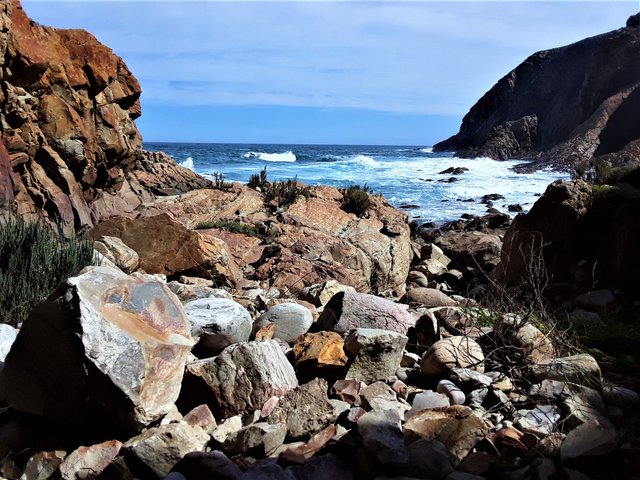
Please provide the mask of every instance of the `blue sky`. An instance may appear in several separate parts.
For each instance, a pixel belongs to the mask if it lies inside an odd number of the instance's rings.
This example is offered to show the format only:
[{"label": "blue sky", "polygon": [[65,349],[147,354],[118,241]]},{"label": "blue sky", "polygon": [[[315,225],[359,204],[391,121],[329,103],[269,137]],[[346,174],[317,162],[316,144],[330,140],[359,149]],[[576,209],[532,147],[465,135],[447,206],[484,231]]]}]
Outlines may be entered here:
[{"label": "blue sky", "polygon": [[640,10],[640,1],[493,1],[359,1],[339,2],[317,1],[90,1],[22,0],[25,11],[39,23],[58,27],[87,29],[121,56],[142,84],[142,116],[137,122],[145,141],[380,144],[430,145],[457,132],[462,117],[476,100],[501,77],[535,51],[560,46],[623,26],[628,16]]}]

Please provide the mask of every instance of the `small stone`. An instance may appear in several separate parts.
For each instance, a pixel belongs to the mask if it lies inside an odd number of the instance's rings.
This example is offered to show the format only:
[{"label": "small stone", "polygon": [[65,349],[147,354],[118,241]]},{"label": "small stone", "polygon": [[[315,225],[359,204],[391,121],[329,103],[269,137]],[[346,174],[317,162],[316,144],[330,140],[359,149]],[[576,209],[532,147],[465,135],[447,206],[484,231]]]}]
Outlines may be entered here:
[{"label": "small stone", "polygon": [[428,390],[423,392],[416,394],[412,402],[412,407],[406,416],[410,417],[426,409],[435,409],[446,408],[450,406],[450,401],[446,394],[438,393]]},{"label": "small stone", "polygon": [[454,336],[438,341],[424,354],[422,362],[422,372],[428,375],[445,375],[453,368],[468,368],[482,373],[484,370],[484,355],[480,346],[477,342],[467,337],[461,336]]},{"label": "small stone", "polygon": [[345,377],[348,380],[353,379],[367,383],[384,379],[394,374],[400,364],[405,346],[408,340],[406,336],[386,330],[361,328],[353,331],[345,341],[345,350],[353,359]]},{"label": "small stone", "polygon": [[502,373],[498,372],[487,372],[487,376],[489,376],[492,380],[491,385],[493,389],[499,390],[504,392],[509,393],[514,390],[514,386],[510,378]]},{"label": "small stone", "polygon": [[472,389],[483,388],[490,386],[493,380],[490,374],[491,372],[484,374],[468,368],[452,368],[450,376],[451,380],[462,386]]},{"label": "small stone", "polygon": [[436,391],[444,394],[448,397],[451,404],[454,405],[464,405],[466,398],[463,392],[452,382],[448,380],[442,380],[438,383]]},{"label": "small stone", "polygon": [[361,386],[360,382],[355,380],[337,380],[331,388],[331,395],[350,404],[360,404],[360,398],[359,394]]},{"label": "small stone", "polygon": [[303,306],[295,303],[281,303],[271,307],[255,321],[253,327],[254,331],[270,323],[276,324],[274,338],[280,339],[290,344],[296,342],[297,338],[307,332],[313,323],[313,318],[310,310]]},{"label": "small stone", "polygon": [[353,287],[341,284],[335,280],[329,280],[321,284],[316,284],[306,288],[303,290],[302,294],[304,298],[317,307],[326,305],[333,297],[335,295],[340,292],[347,292],[354,293],[357,291]]},{"label": "small stone", "polygon": [[628,409],[637,405],[640,401],[640,396],[634,391],[625,387],[608,385],[604,387],[602,394],[608,405],[611,405],[619,407],[623,409]]},{"label": "small stone", "polygon": [[208,433],[212,433],[217,427],[216,421],[211,411],[207,405],[203,404],[193,409],[184,416],[184,421],[193,426],[198,426]]},{"label": "small stone", "polygon": [[99,241],[94,241],[94,248],[112,262],[125,273],[130,273],[134,271],[138,268],[139,260],[139,254],[129,247],[120,239],[116,237],[106,236],[102,236]]},{"label": "small stone", "polygon": [[100,475],[107,466],[115,459],[123,445],[119,440],[112,440],[90,446],[82,446],[73,451],[67,456],[59,467],[61,476],[65,480],[78,480],[82,479],[95,478]]},{"label": "small stone", "polygon": [[480,407],[483,403],[489,392],[489,388],[480,388],[474,390],[469,393],[467,397],[468,405],[474,408]]},{"label": "small stone", "polygon": [[561,417],[561,412],[559,407],[552,405],[539,405],[533,409],[525,412],[523,416],[516,421],[515,425],[524,432],[531,433],[539,437],[543,437],[550,434],[555,431],[558,423]]},{"label": "small stone", "polygon": [[360,395],[362,403],[365,408],[369,408],[375,411],[396,410],[404,414],[404,411],[409,409],[409,407],[399,402],[396,394],[390,387],[383,382],[379,381],[360,389]]},{"label": "small stone", "polygon": [[408,459],[408,453],[405,447],[403,435],[400,425],[400,416],[396,410],[385,410],[383,411],[372,411],[365,414],[359,418],[357,426],[365,447],[368,450],[374,455],[381,464],[386,465],[390,464],[397,465],[404,465]]},{"label": "small stone", "polygon": [[66,451],[57,450],[53,451],[41,451],[31,456],[27,462],[23,473],[20,480],[47,480],[53,477],[53,474],[57,471],[63,460],[66,454]]},{"label": "small stone", "polygon": [[260,422],[242,428],[242,429],[229,435],[224,443],[224,450],[231,455],[235,455],[244,453],[250,450],[256,450],[258,455],[263,457],[267,456],[283,444],[285,438],[287,433],[287,426],[283,424],[271,424]]},{"label": "small stone", "polygon": [[242,416],[240,415],[235,415],[224,420],[224,422],[215,429],[211,435],[213,439],[217,442],[221,444],[225,442],[225,441],[230,435],[235,433],[242,429],[243,425]]},{"label": "small stone", "polygon": [[415,353],[404,351],[403,354],[400,365],[401,367],[410,368],[415,368],[421,360],[421,357]]},{"label": "small stone", "polygon": [[319,369],[341,367],[347,364],[348,359],[343,349],[344,341],[340,335],[334,332],[324,332],[309,333],[298,338],[293,348],[293,353],[295,360],[295,364],[297,368]]}]

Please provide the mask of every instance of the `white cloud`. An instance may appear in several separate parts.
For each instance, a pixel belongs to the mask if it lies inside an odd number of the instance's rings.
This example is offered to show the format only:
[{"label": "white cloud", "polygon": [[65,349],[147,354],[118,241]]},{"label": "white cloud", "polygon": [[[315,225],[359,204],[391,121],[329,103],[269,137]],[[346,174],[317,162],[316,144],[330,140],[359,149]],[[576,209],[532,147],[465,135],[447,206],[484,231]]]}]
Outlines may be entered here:
[{"label": "white cloud", "polygon": [[24,1],[25,9],[39,22],[58,26],[86,28],[123,57],[142,84],[145,103],[180,105],[273,105],[358,108],[392,112],[461,115],[498,79],[534,51],[557,46],[624,25],[627,16],[638,10],[637,1],[592,3],[588,2],[360,2],[119,2],[59,3]]}]

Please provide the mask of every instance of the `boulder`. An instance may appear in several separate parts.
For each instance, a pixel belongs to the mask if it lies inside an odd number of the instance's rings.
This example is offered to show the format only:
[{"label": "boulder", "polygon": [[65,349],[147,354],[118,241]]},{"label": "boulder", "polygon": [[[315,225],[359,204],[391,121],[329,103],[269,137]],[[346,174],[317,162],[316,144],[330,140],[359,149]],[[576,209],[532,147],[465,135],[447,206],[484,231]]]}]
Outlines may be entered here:
[{"label": "boulder", "polygon": [[580,460],[585,460],[589,457],[600,456],[611,452],[616,448],[617,440],[616,430],[608,420],[591,419],[569,432],[560,449],[560,456],[563,461]]},{"label": "boulder", "polygon": [[406,449],[400,424],[400,417],[397,411],[393,410],[384,410],[382,411],[372,411],[365,414],[359,418],[357,425],[359,434],[361,435],[364,446],[382,465],[394,465],[398,466],[406,463],[408,459],[408,453]]},{"label": "boulder", "polygon": [[287,427],[283,424],[271,424],[260,422],[245,427],[227,437],[224,443],[224,450],[231,455],[236,455],[251,451],[262,457],[267,456],[272,453],[283,444],[287,433]]},{"label": "boulder", "polygon": [[406,297],[408,303],[415,304],[428,308],[439,307],[447,307],[458,306],[457,302],[452,299],[442,292],[436,289],[432,288],[419,287],[408,290]]},{"label": "boulder", "polygon": [[587,384],[600,381],[601,373],[599,365],[591,355],[585,354],[578,354],[573,356],[551,359],[531,366],[533,374],[541,381],[546,379],[555,380],[580,384]]},{"label": "boulder", "polygon": [[456,268],[472,267],[474,268],[478,267],[487,272],[491,272],[500,259],[502,244],[501,239],[495,234],[476,231],[463,231],[461,232],[451,231],[439,237],[435,241],[437,244],[452,261]]},{"label": "boulder", "polygon": [[322,379],[315,379],[310,382],[299,386],[281,397],[277,405],[268,417],[268,422],[286,424],[288,435],[293,438],[306,438],[322,429],[335,420],[334,409],[327,396],[328,386],[326,381]]},{"label": "boulder", "polygon": [[203,451],[210,437],[204,430],[197,426],[192,426],[185,423],[173,423],[148,429],[143,433],[127,441],[122,448],[129,455],[135,458],[136,462],[147,475],[151,474],[158,478],[162,478],[168,475],[175,464],[188,453],[196,451]]},{"label": "boulder", "polygon": [[252,319],[248,311],[241,305],[230,299],[210,297],[190,301],[184,304],[184,309],[191,326],[191,335],[197,342],[194,351],[198,357],[203,358],[211,356],[227,346],[237,343],[248,341],[251,333]]},{"label": "boulder", "polygon": [[412,407],[407,416],[409,417],[427,409],[440,409],[449,407],[451,404],[448,396],[442,393],[438,393],[428,389],[427,391],[421,392],[415,395],[412,402]]},{"label": "boulder", "polygon": [[574,299],[574,304],[578,307],[595,310],[604,308],[615,301],[615,297],[611,291],[607,289],[601,289],[584,293]]},{"label": "boulder", "polygon": [[297,387],[298,383],[294,370],[276,341],[238,343],[225,348],[219,356],[195,362],[188,365],[187,370],[192,374],[202,378],[211,389],[216,403],[214,413],[219,412],[224,418],[237,414],[258,410],[271,396],[281,396]]},{"label": "boulder", "polygon": [[21,479],[30,480],[46,480],[52,477],[58,470],[66,454],[66,452],[62,450],[55,450],[49,451],[45,450],[34,454],[27,461]]},{"label": "boulder", "polygon": [[81,446],[69,454],[64,460],[59,468],[61,476],[64,480],[81,480],[95,478],[100,475],[115,458],[118,455],[123,444],[117,440],[112,440],[89,446]]},{"label": "boulder", "polygon": [[414,322],[410,314],[400,306],[391,301],[373,295],[345,292],[340,292],[334,296],[324,309],[317,322],[317,328],[324,330],[333,331],[344,334],[355,328],[365,328],[384,329],[405,335]]},{"label": "boulder", "polygon": [[312,285],[306,288],[301,292],[302,297],[317,307],[320,307],[326,305],[334,295],[340,292],[345,292],[356,293],[355,288],[347,285],[343,285],[335,280],[327,280],[326,282],[319,284]]},{"label": "boulder", "polygon": [[141,427],[160,418],[170,410],[179,393],[186,359],[193,344],[189,324],[181,304],[162,282],[128,276],[120,271],[104,267],[88,267],[81,274],[66,281],[45,301],[38,305],[25,322],[7,358],[0,380],[0,389],[14,409],[53,417],[74,418],[83,415],[93,403],[98,402],[111,414]]},{"label": "boulder", "polygon": [[315,333],[308,333],[298,338],[293,348],[293,352],[296,368],[301,369],[315,371],[320,374],[320,370],[332,369],[346,365],[348,359],[343,349],[344,341],[340,335],[334,332],[329,332],[324,331]]},{"label": "boulder", "polygon": [[454,368],[467,368],[482,373],[484,372],[484,355],[479,344],[467,336],[452,336],[434,343],[424,355],[422,361],[422,372],[428,375],[444,375]]},{"label": "boulder", "polygon": [[313,322],[313,318],[309,309],[301,305],[294,303],[281,303],[271,307],[254,322],[253,330],[256,331],[270,323],[275,324],[274,338],[279,339],[292,345],[299,336],[305,334],[309,329]]},{"label": "boulder", "polygon": [[137,253],[126,245],[119,238],[107,236],[103,236],[98,240],[94,242],[94,248],[112,262],[120,269],[126,273],[131,273],[138,268],[139,261],[139,257]]},{"label": "boulder", "polygon": [[191,285],[184,284],[176,281],[171,281],[166,284],[172,292],[184,303],[203,298],[225,298],[233,301],[233,297],[230,293],[223,289],[218,289],[205,286]]},{"label": "boulder", "polygon": [[161,273],[168,276],[188,273],[215,280],[221,284],[234,285],[242,276],[224,241],[204,236],[187,228],[167,213],[145,217],[131,218],[122,217],[106,220],[89,232],[90,237],[96,239],[106,236],[117,237],[139,254],[139,268],[148,273]]},{"label": "boulder", "polygon": [[352,360],[349,366],[345,379],[362,381],[368,383],[378,380],[384,380],[393,375],[400,365],[403,354],[403,350],[407,343],[408,337],[391,331],[376,329],[358,328],[349,335],[345,342],[345,350]]}]

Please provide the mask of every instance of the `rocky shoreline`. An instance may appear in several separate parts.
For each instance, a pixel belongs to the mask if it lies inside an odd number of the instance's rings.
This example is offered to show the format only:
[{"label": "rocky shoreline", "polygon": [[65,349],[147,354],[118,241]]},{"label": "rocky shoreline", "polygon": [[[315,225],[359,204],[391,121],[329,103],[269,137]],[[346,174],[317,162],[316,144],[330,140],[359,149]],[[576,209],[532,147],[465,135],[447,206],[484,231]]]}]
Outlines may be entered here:
[{"label": "rocky shoreline", "polygon": [[138,83],[119,58],[84,31],[43,28],[28,20],[17,0],[0,5],[2,64],[0,171],[0,216],[23,215],[57,225],[64,236],[83,232],[93,240],[95,264],[65,280],[17,326],[0,325],[0,477],[10,479],[343,479],[624,479],[640,476],[637,367],[634,333],[640,299],[635,284],[638,258],[640,181],[633,171],[605,188],[580,181],[552,183],[530,212],[514,218],[495,210],[480,218],[467,215],[446,225],[409,226],[406,215],[370,193],[265,181],[251,186],[207,181],[161,154],[142,151],[134,120],[140,113]]}]

